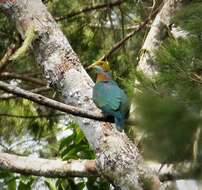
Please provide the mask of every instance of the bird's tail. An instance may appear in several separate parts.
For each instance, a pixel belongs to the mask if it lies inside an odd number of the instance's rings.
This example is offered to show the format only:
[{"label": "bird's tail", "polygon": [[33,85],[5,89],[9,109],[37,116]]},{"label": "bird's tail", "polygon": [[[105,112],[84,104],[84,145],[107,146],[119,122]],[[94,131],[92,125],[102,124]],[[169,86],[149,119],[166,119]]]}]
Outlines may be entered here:
[{"label": "bird's tail", "polygon": [[118,130],[121,131],[123,130],[125,122],[124,123],[124,118],[121,116],[117,117],[115,117],[115,123]]}]

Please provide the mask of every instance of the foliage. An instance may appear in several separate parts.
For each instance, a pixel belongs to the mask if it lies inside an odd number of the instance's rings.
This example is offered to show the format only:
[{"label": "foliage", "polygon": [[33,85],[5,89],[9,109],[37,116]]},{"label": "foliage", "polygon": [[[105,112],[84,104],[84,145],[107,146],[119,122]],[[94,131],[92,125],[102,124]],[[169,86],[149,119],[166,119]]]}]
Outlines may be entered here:
[{"label": "foliage", "polygon": [[[158,69],[158,73],[152,81],[142,76],[141,87],[142,91],[136,97],[136,101],[138,113],[138,122],[140,129],[145,132],[145,137],[142,141],[145,155],[163,162],[174,162],[178,161],[191,160],[201,153],[200,147],[195,154],[194,149],[197,129],[201,127],[201,108],[202,104],[201,89],[202,80],[201,79],[202,60],[201,53],[201,36],[202,28],[198,27],[202,21],[201,13],[202,9],[201,4],[197,3],[193,3],[185,6],[176,16],[173,20],[180,26],[188,31],[190,35],[189,35],[188,39],[177,39],[169,38],[163,42],[160,48],[156,53],[156,60],[155,64]],[[202,145],[200,141],[198,141],[199,147]],[[143,74],[139,73],[140,76]]]},{"label": "foliage", "polygon": [[80,129],[76,124],[72,123],[67,128],[67,130],[69,130],[71,134],[67,136],[68,137],[62,139],[60,143],[59,150],[60,155],[63,160],[76,159],[80,158],[81,159],[95,159],[95,157],[94,153],[89,146],[89,145],[83,133]]},{"label": "foliage", "polygon": [[200,1],[196,1],[191,4],[187,4],[182,10],[183,11],[179,11],[176,16],[173,20],[177,25],[179,25],[192,34],[198,36],[200,39],[201,37],[202,33],[202,5]]},{"label": "foliage", "polygon": [[30,190],[32,187],[32,185],[36,177],[19,175],[13,174],[5,170],[1,170],[0,173],[0,179],[4,179],[4,180],[0,182],[0,186],[2,190]]},{"label": "foliage", "polygon": [[[156,54],[155,64],[159,72],[152,81],[142,74],[135,71],[140,53],[140,49],[147,33],[148,29],[143,29],[131,38],[119,49],[107,58],[112,69],[113,77],[135,102],[137,110],[137,126],[128,126],[129,130],[135,130],[144,135],[140,142],[144,156],[148,159],[152,159],[168,163],[189,160],[196,156],[193,150],[197,130],[201,125],[201,111],[202,101],[201,96],[202,72],[202,40],[201,36],[202,30],[202,6],[200,1],[186,1],[185,5],[172,21],[177,25],[189,32],[189,38],[176,40],[169,36],[165,38]],[[75,159],[94,159],[95,155],[79,127],[74,123],[63,117],[53,117],[57,112],[51,109],[44,108],[24,99],[14,98],[5,100],[0,100],[1,114],[30,116],[51,115],[45,118],[35,117],[29,119],[0,116],[0,150],[25,155],[34,153],[45,158],[57,157],[64,160]],[[84,66],[88,65],[97,60],[107,53],[114,44],[122,39],[132,30],[128,28],[144,21],[154,9],[161,4],[163,0],[157,0],[155,6],[151,8],[154,1],[150,0],[142,1],[125,0],[121,5],[111,8],[97,9],[72,17],[68,17],[58,22]],[[51,190],[77,190],[85,189],[92,190],[110,190],[110,183],[102,178],[85,178],[45,179],[43,183],[45,187]],[[54,18],[64,16],[88,6],[113,2],[110,0],[43,0]],[[10,63],[6,68],[6,72],[12,72],[43,80],[41,69],[37,64],[30,50],[26,56]],[[36,182],[41,179],[11,173],[7,171],[0,171],[0,188],[11,190],[15,189],[24,190],[33,189]],[[3,57],[8,46],[13,42],[19,47],[22,45],[22,40],[13,23],[0,12],[0,56]],[[41,87],[41,85],[18,79],[4,79],[9,83],[14,83],[23,88],[30,89]],[[42,94],[51,98],[60,99],[59,95],[51,91]],[[197,151],[198,160],[201,160],[202,150],[201,152],[202,140],[201,136],[198,142],[199,147]],[[141,82],[138,86],[139,92],[134,96],[134,82],[137,78]],[[58,138],[60,130],[66,135],[63,139]],[[89,73],[92,77],[94,73]],[[1,95],[5,93],[1,90]]]}]

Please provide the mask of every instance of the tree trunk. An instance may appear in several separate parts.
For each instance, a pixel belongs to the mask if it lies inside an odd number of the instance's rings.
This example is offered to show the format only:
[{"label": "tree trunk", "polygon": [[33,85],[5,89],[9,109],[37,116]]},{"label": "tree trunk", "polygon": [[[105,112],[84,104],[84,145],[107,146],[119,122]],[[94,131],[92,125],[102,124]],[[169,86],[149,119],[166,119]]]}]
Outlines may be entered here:
[{"label": "tree trunk", "polygon": [[[93,82],[86,72],[83,68],[77,56],[71,47],[68,41],[54,20],[40,0],[1,0],[0,3],[1,8],[13,19],[20,34],[24,37],[25,33],[30,27],[34,27],[37,34],[37,38],[31,46],[38,64],[40,64],[43,69],[45,77],[51,86],[55,87],[56,90],[62,94],[65,103],[82,108],[82,109],[97,112],[99,111],[91,100],[92,92]],[[138,151],[137,147],[129,141],[125,134],[119,132],[108,123],[100,122],[88,119],[76,118],[79,124],[90,144],[96,153],[97,161],[96,165],[99,173],[105,177],[113,184],[123,190],[129,190],[133,189],[137,190],[148,189],[158,190],[160,187],[160,182],[157,176],[145,165],[141,156]]]},{"label": "tree trunk", "polygon": [[140,58],[137,68],[137,70],[142,72],[148,77],[154,77],[157,71],[153,62],[154,57],[154,53],[159,47],[162,40],[163,32],[168,29],[172,17],[176,11],[181,2],[181,0],[164,0],[164,4],[162,8],[155,18],[148,33],[143,45],[141,49],[142,52]]}]

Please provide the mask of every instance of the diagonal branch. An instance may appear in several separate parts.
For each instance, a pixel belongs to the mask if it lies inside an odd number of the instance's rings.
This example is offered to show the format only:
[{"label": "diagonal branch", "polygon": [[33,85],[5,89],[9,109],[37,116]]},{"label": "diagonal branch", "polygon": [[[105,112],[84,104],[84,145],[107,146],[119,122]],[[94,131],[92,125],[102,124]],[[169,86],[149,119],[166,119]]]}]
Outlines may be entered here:
[{"label": "diagonal branch", "polygon": [[35,102],[41,105],[44,105],[51,108],[77,116],[82,117],[98,120],[102,120],[100,121],[106,120],[101,113],[102,112],[95,112],[85,111],[82,109],[72,106],[57,101],[35,93],[25,90],[22,89],[18,87],[8,84],[4,82],[0,81],[0,89],[1,89],[10,93],[17,95],[17,96],[25,98]]},{"label": "diagonal branch", "polygon": [[16,48],[16,45],[14,43],[10,43],[12,44],[8,47],[6,52],[2,59],[0,61],[0,73],[3,71],[6,66],[6,65],[10,63],[10,60],[9,59],[14,52]]},{"label": "diagonal branch", "polygon": [[73,11],[68,14],[64,16],[56,17],[55,20],[58,21],[64,20],[78,15],[84,13],[89,12],[100,9],[111,8],[115,6],[118,6],[122,4],[123,2],[123,0],[118,0],[116,1],[115,1],[111,3],[100,4],[98,5],[86,7],[81,9],[77,11]]},{"label": "diagonal branch", "polygon": [[147,26],[147,25],[151,20],[157,13],[159,10],[159,8],[157,8],[145,21],[141,23],[137,26],[136,25],[135,30],[129,33],[121,40],[115,44],[114,45],[104,56],[99,59],[101,60],[105,60],[109,58],[112,54],[120,48],[134,35],[140,31]]},{"label": "diagonal branch", "polygon": [[68,161],[54,160],[50,160],[46,159],[29,157],[19,156],[14,155],[6,153],[0,153],[0,170],[4,169],[22,174],[41,176],[54,178],[59,177],[81,177],[98,176],[98,175],[94,160],[74,160]]}]

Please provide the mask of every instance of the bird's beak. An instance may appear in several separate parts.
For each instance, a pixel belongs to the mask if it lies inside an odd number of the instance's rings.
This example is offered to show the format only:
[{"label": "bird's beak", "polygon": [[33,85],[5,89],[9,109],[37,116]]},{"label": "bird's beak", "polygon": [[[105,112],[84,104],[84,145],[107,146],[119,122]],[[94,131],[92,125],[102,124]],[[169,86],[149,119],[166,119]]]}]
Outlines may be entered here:
[{"label": "bird's beak", "polygon": [[87,70],[94,68],[96,65],[97,67],[97,62],[94,63],[86,67],[86,71]]}]

